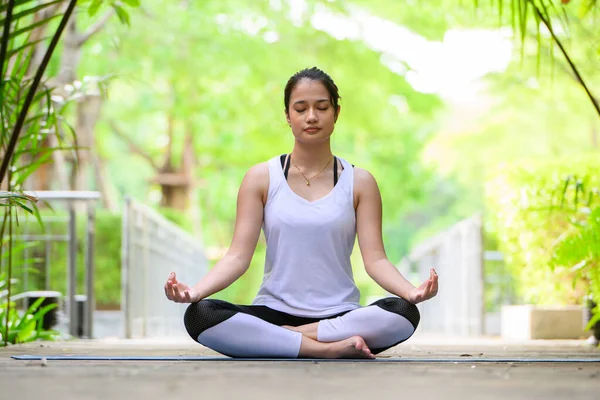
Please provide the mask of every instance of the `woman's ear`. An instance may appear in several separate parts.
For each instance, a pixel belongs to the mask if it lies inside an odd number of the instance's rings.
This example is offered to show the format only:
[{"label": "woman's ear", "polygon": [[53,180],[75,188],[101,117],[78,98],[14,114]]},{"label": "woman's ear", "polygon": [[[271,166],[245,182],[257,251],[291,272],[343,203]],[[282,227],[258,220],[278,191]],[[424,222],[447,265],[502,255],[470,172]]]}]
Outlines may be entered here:
[{"label": "woman's ear", "polygon": [[335,114],[334,123],[338,121],[337,120],[339,116],[341,109],[341,105],[338,105],[337,110]]},{"label": "woman's ear", "polygon": [[283,111],[285,112],[286,120],[289,126],[291,126],[291,121],[289,116],[289,112],[287,110]]}]

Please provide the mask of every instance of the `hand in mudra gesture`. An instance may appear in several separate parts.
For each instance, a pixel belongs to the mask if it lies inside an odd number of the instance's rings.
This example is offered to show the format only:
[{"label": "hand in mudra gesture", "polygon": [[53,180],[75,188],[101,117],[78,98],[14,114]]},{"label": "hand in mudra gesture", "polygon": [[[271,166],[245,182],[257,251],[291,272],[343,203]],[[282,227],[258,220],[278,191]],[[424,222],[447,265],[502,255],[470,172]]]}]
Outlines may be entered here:
[{"label": "hand in mudra gesture", "polygon": [[201,299],[199,294],[195,290],[184,283],[177,280],[176,275],[173,271],[169,276],[169,277],[164,287],[166,297],[170,300],[179,303],[193,303],[197,302]]},{"label": "hand in mudra gesture", "polygon": [[427,300],[434,297],[438,291],[438,276],[434,269],[430,269],[430,278],[424,282],[418,287],[413,290],[410,294],[408,300],[414,304]]}]

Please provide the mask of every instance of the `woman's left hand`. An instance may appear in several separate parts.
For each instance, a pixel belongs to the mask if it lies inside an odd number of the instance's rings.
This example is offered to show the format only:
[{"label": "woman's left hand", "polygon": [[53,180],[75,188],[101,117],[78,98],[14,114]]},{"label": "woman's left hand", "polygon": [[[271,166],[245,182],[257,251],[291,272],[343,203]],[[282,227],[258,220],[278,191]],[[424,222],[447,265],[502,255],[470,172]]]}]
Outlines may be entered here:
[{"label": "woman's left hand", "polygon": [[424,282],[418,287],[413,290],[409,295],[408,300],[414,304],[419,303],[434,297],[438,291],[438,276],[434,269],[430,269],[430,276],[428,280]]}]

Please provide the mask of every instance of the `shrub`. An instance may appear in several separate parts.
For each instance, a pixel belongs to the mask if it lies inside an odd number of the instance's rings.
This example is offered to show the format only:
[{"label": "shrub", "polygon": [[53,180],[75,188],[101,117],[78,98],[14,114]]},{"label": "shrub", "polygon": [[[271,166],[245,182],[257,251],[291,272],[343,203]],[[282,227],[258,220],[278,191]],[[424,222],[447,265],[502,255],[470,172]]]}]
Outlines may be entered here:
[{"label": "shrub", "polygon": [[[497,237],[500,249],[504,254],[508,269],[516,284],[517,295],[522,302],[536,304],[580,304],[590,291],[589,280],[583,279],[581,274],[566,263],[555,262],[557,245],[573,228],[573,222],[579,206],[594,200],[590,196],[579,203],[566,200],[581,197],[581,188],[600,187],[600,158],[596,153],[572,158],[565,158],[550,160],[525,160],[501,166],[486,182],[486,194],[487,218],[490,230]],[[591,189],[585,193],[594,193]]]}]

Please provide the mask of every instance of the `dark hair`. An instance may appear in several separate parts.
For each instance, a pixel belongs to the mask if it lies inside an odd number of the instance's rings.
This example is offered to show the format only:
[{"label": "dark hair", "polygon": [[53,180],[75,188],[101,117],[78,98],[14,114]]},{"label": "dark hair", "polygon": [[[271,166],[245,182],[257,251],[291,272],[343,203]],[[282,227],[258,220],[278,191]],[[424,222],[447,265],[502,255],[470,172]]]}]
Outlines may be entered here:
[{"label": "dark hair", "polygon": [[301,79],[307,79],[319,81],[325,86],[329,93],[330,97],[330,101],[334,108],[334,112],[337,114],[340,96],[339,95],[337,86],[329,75],[316,67],[309,68],[299,71],[289,78],[284,91],[284,100],[286,113],[289,113],[289,104],[292,91]]}]

